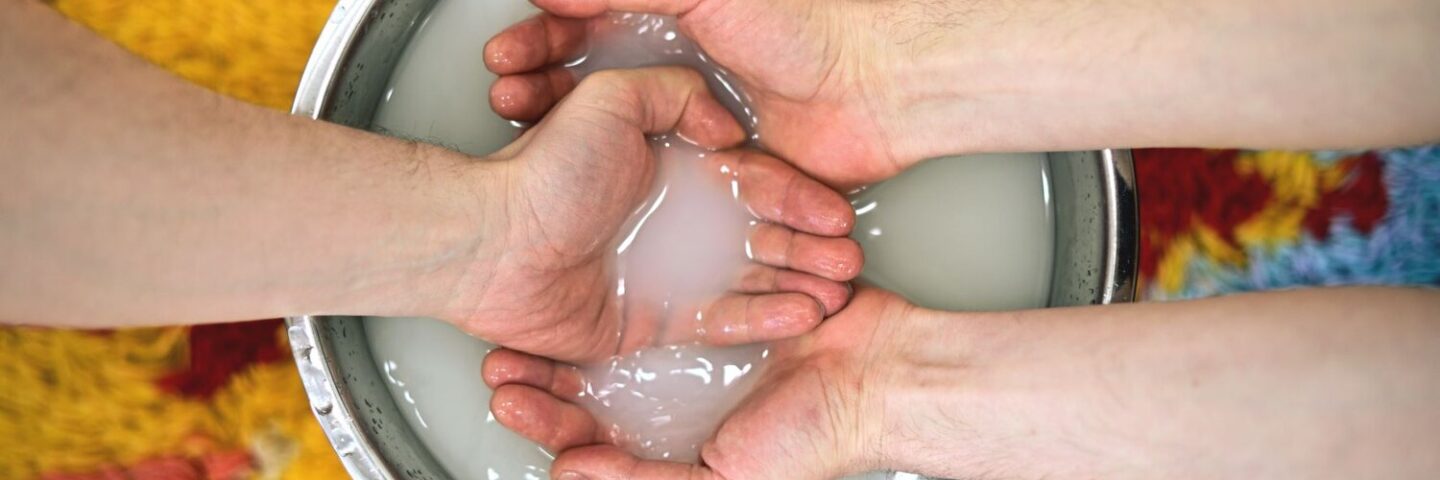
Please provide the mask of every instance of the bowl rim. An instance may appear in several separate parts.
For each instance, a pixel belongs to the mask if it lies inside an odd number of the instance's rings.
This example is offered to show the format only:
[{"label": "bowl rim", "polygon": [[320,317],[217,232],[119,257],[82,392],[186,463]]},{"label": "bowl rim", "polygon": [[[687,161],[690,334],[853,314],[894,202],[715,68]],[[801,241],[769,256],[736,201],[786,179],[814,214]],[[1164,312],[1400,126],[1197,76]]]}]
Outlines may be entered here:
[{"label": "bowl rim", "polygon": [[[287,335],[313,412],[344,467],[354,479],[395,479],[401,477],[387,461],[372,436],[363,430],[357,416],[358,407],[345,384],[336,380],[343,377],[335,362],[326,360],[335,356],[334,348],[321,331],[322,314],[286,317]],[[1138,218],[1133,158],[1127,149],[1097,149],[1106,199],[1101,284],[1095,300],[1102,304],[1131,301],[1135,298],[1138,255]],[[380,0],[339,0],[322,30],[301,77],[290,114],[320,120],[333,97],[331,93],[347,57],[364,31],[372,12],[384,2]]]}]

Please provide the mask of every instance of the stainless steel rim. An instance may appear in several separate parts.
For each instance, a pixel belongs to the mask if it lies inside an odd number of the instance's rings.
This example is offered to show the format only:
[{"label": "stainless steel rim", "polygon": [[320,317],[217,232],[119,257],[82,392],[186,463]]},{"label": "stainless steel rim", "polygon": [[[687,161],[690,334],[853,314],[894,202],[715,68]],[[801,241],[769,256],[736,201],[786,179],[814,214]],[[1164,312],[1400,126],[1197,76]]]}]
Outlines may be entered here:
[{"label": "stainless steel rim", "polygon": [[[368,432],[363,431],[354,401],[334,363],[326,360],[335,357],[334,348],[321,332],[321,323],[311,315],[286,318],[287,331],[291,346],[313,412],[349,474],[359,479],[396,479],[401,477],[387,461]],[[1101,150],[1101,175],[1107,202],[1104,228],[1107,241],[1103,254],[1104,269],[1099,299],[1103,303],[1124,302],[1134,300],[1138,239],[1136,228],[1137,213],[1133,162],[1129,150]],[[317,42],[298,86],[291,114],[319,120],[324,115],[341,69],[372,13],[383,3],[379,0],[340,0],[331,14]]]},{"label": "stainless steel rim", "polygon": [[[310,315],[286,318],[287,333],[292,351],[313,412],[348,473],[356,479],[392,479],[397,477],[387,466],[377,460],[384,458],[368,435],[359,429],[352,397],[344,386],[335,380],[341,376],[332,363],[322,360],[332,357],[331,348],[318,332],[318,325]],[[377,0],[340,0],[331,14],[317,41],[301,78],[290,113],[319,120],[336,76],[350,47],[363,29],[363,24],[377,4]]]},{"label": "stainless steel rim", "polygon": [[355,413],[357,408],[347,390],[337,379],[341,376],[332,363],[323,360],[333,357],[330,346],[318,332],[318,324],[310,315],[286,318],[288,337],[301,379],[313,412],[320,424],[328,440],[337,453],[344,467],[353,479],[390,479],[397,478],[388,466],[376,460],[384,458],[372,441],[370,436],[360,429],[361,422],[357,421]]},{"label": "stainless steel rim", "polygon": [[350,49],[352,43],[363,30],[363,24],[377,4],[377,0],[340,0],[331,14],[317,41],[301,78],[291,112],[292,114],[318,119],[322,113],[336,74],[343,64],[343,58]]},{"label": "stainless steel rim", "polygon": [[1107,201],[1105,233],[1107,238],[1105,250],[1102,304],[1134,301],[1137,287],[1135,277],[1137,271],[1139,240],[1137,231],[1138,215],[1134,167],[1130,150],[1107,149],[1101,151],[1102,174]]}]

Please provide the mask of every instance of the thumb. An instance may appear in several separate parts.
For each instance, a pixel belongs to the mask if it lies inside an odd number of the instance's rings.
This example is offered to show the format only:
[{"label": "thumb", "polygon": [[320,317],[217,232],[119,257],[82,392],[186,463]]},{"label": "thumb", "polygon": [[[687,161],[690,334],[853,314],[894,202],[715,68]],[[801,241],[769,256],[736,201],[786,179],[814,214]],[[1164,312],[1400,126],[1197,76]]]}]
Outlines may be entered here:
[{"label": "thumb", "polygon": [[738,145],[745,137],[743,129],[730,113],[712,96],[699,73],[684,67],[651,67],[653,68],[599,71],[588,76],[555,108],[554,117],[579,118],[606,123],[621,122],[645,134],[661,134],[674,130],[687,139],[703,147],[718,149]]}]

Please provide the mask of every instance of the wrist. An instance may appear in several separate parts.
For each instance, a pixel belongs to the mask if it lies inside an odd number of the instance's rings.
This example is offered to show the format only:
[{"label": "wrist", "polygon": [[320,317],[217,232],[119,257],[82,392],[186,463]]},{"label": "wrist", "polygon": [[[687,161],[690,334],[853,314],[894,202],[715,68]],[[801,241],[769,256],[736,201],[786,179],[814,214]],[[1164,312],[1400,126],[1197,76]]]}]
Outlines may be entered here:
[{"label": "wrist", "polygon": [[1092,360],[1102,355],[1068,332],[1057,334],[1050,321],[1067,321],[1047,311],[953,313],[921,311],[897,345],[903,346],[883,414],[885,468],[947,478],[983,477],[1000,471],[1013,478],[1043,478],[1051,476],[1100,476],[1091,454],[1110,448],[1113,416],[1096,399],[1092,386],[1105,383],[1094,377],[1099,369]]},{"label": "wrist", "polygon": [[[880,433],[876,440],[879,458],[877,467],[933,475],[946,473],[943,467],[972,462],[961,458],[967,456],[966,440],[974,437],[968,417],[976,414],[977,395],[973,395],[971,379],[980,377],[977,344],[970,331],[974,323],[967,315],[933,311],[915,307],[904,317],[888,323],[900,325],[891,336],[891,351],[880,353],[886,368],[875,369],[875,376],[884,377],[883,388],[872,389],[879,415],[874,415],[880,425],[872,430]],[[953,479],[966,477],[950,475]]]},{"label": "wrist", "polygon": [[427,170],[449,211],[429,227],[432,232],[428,256],[431,260],[414,271],[417,284],[426,286],[426,290],[408,289],[407,294],[414,295],[419,303],[413,308],[418,314],[443,319],[454,323],[470,316],[475,292],[486,290],[494,274],[495,266],[506,251],[511,228],[508,222],[510,162],[488,158],[473,157],[428,144],[419,144],[416,150],[421,162],[419,168]]},{"label": "wrist", "polygon": [[[893,92],[889,101],[894,112],[894,147],[898,156],[912,162],[948,155],[1008,151],[1040,151],[1112,147],[1120,127],[1134,129],[1117,109],[1136,93],[1114,81],[1121,63],[1135,60],[1135,52],[1123,55],[1116,52],[1142,42],[1143,28],[1115,28],[1106,26],[1150,23],[1132,9],[1117,8],[1116,2],[1029,2],[1002,0],[991,2],[943,2],[939,8],[926,2],[905,2],[912,18],[955,18],[951,21],[899,22],[891,36],[885,70],[892,72]],[[935,8],[956,10],[942,14],[929,11]]]},{"label": "wrist", "polygon": [[[322,313],[392,316],[418,316],[453,319],[455,299],[471,282],[484,282],[488,270],[475,268],[476,263],[503,249],[504,166],[430,144],[376,137],[369,146],[338,157],[356,160],[350,165],[334,170],[336,188],[360,193],[347,196],[360,200],[333,208],[339,213],[321,221],[327,225],[350,225],[349,231],[339,232],[334,250],[351,252],[338,255],[342,259],[353,259],[339,268],[344,278],[336,283],[340,288],[319,307]],[[336,256],[332,253],[316,252],[316,259]]]}]

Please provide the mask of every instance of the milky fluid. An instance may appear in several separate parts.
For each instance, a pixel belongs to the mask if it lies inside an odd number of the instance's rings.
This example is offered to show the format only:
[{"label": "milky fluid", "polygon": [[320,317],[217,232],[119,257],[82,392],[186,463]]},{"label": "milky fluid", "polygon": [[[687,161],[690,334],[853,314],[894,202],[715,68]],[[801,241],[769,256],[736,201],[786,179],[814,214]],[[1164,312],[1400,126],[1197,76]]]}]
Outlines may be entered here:
[{"label": "milky fluid", "polygon": [[658,167],[656,186],[623,231],[616,250],[617,289],[629,335],[645,335],[640,348],[583,369],[584,387],[579,403],[591,411],[612,442],[644,458],[697,462],[699,447],[749,389],[768,352],[764,345],[741,347],[709,347],[696,342],[710,328],[726,328],[705,317],[704,306],[726,292],[749,261],[746,237],[752,218],[739,202],[739,186],[733,171],[709,158],[713,154],[674,135],[651,139]]},{"label": "milky fluid", "polygon": [[[672,134],[650,139],[657,163],[657,185],[622,232],[617,251],[617,287],[629,334],[649,334],[644,348],[584,369],[584,390],[580,404],[590,410],[612,442],[643,458],[698,462],[699,445],[709,438],[725,415],[748,391],[769,352],[764,345],[741,347],[710,347],[697,343],[707,328],[729,328],[704,317],[703,307],[727,291],[749,261],[746,236],[753,219],[739,203],[740,187],[733,171],[707,158],[713,154]],[[593,25],[585,54],[566,65],[580,78],[604,69],[670,65],[689,66],[702,74],[719,99],[753,131],[755,120],[725,72],[712,64],[690,40],[679,33],[673,17],[620,12]]]},{"label": "milky fluid", "polygon": [[[465,334],[449,324],[435,319],[365,318],[365,328],[372,355],[390,393],[412,431],[453,479],[530,480],[548,479],[552,457],[541,448],[500,425],[488,409],[491,391],[479,377],[479,366],[492,345]],[[496,32],[539,12],[525,0],[439,0],[421,23],[399,60],[372,124],[378,131],[446,146],[473,155],[487,155],[510,143],[521,129],[494,114],[488,107],[490,87],[495,78],[483,65],[483,46]]]},{"label": "milky fluid", "polygon": [[714,154],[675,135],[665,135],[650,140],[656,161],[656,183],[648,197],[622,229],[616,247],[617,260],[615,270],[623,317],[630,322],[649,322],[655,325],[632,325],[630,329],[653,338],[644,344],[667,343],[696,340],[707,325],[700,309],[729,289],[740,270],[749,263],[747,233],[753,218],[739,202],[740,187],[730,167],[711,161]]},{"label": "milky fluid", "polygon": [[[437,320],[366,318],[367,335],[376,366],[413,431],[452,477],[470,479],[547,479],[551,455],[499,425],[486,407],[491,393],[476,373],[485,353],[494,347]],[[514,140],[521,126],[495,116],[488,108],[488,91],[494,78],[483,66],[483,46],[492,35],[537,11],[525,0],[440,0],[423,20],[400,59],[376,113],[374,128],[387,133],[442,145],[475,155],[489,154]],[[649,348],[586,368],[585,396],[575,400],[595,413],[615,441],[645,456],[692,460],[701,432],[710,432],[752,383],[770,351],[762,345],[726,350],[684,344]],[[595,29],[596,42],[569,66],[581,75],[603,68],[654,65],[686,65],[699,69],[717,98],[731,110],[752,135],[758,120],[746,107],[743,94],[724,70],[715,65],[676,30],[674,18],[620,14]],[[907,174],[859,194],[879,200],[877,206],[862,216],[855,236],[867,247],[866,279],[904,279],[909,271],[949,254],[942,243],[919,244],[936,257],[880,254],[881,249],[897,249],[918,237],[898,234],[914,221],[888,222],[887,215],[906,216],[909,207],[937,217],[974,215],[971,210],[996,208],[994,203],[937,201],[927,205],[897,192],[906,183],[963,182],[971,167],[934,169],[935,179],[915,178]],[[690,319],[695,303],[676,299],[698,297],[719,279],[692,277],[696,285],[680,285],[670,294],[636,284],[640,276],[628,275],[625,284],[632,303],[670,308],[664,317]],[[664,248],[684,248],[666,240],[670,227],[657,223],[640,229],[630,250],[617,255],[617,267],[666,269],[686,265],[689,260],[666,263],[648,260],[667,258]],[[940,305],[939,295],[914,295],[915,282],[893,281],[884,284],[925,304]],[[1015,248],[994,250],[995,263],[1005,263],[1004,257],[1034,256],[1015,241]],[[1016,275],[1036,281],[1028,270],[986,272],[992,281],[1004,282]],[[1016,175],[993,178],[1025,190],[1033,179]],[[657,148],[661,169],[657,185],[665,182],[667,158],[684,158]],[[702,321],[670,330],[681,334],[703,328]],[[1037,213],[1026,207],[1010,214],[1020,221]],[[877,238],[863,238],[866,229],[879,227],[883,235]],[[951,242],[949,252],[971,248],[967,242]],[[949,262],[955,273],[971,270],[968,264]],[[724,242],[727,248],[703,249],[707,252],[735,251],[733,242]],[[656,210],[657,219],[667,219],[671,210]],[[683,227],[686,215],[674,215],[676,225]],[[930,290],[945,291],[947,285],[935,284]],[[686,187],[685,192],[715,192]],[[724,267],[697,267],[718,272]],[[636,219],[623,232],[633,232]]]},{"label": "milky fluid", "polygon": [[769,354],[768,346],[760,345],[737,347],[711,347],[692,343],[650,348],[583,369],[586,383],[580,403],[594,414],[604,433],[612,442],[643,458],[694,463],[698,462],[701,444],[712,436],[724,418],[749,392]]},{"label": "milky fluid", "polygon": [[492,392],[480,377],[480,367],[486,354],[493,346],[461,332],[448,323],[428,318],[394,318],[368,317],[364,320],[366,334],[376,366],[402,416],[436,460],[456,479],[549,479],[548,469],[553,457],[542,448],[507,429],[497,421],[488,407]]},{"label": "milky fluid", "polygon": [[489,90],[496,77],[484,66],[484,44],[503,29],[539,12],[529,2],[522,0],[439,0],[422,20],[398,61],[375,115],[372,128],[386,133],[445,146],[473,155],[486,155],[498,150],[512,141],[521,131],[517,125],[494,114],[489,107]]},{"label": "milky fluid", "polygon": [[950,157],[928,160],[887,181],[869,187],[850,197],[858,218],[852,237],[860,243],[867,259],[861,278],[879,287],[896,291],[918,305],[943,310],[998,310],[1045,307],[1048,302],[1053,252],[1053,214],[1046,157],[1041,152]]},{"label": "milky fluid", "polygon": [[690,67],[702,75],[714,97],[734,115],[754,140],[758,138],[755,132],[760,120],[748,104],[748,98],[728,71],[715,63],[691,40],[680,32],[676,19],[671,16],[631,13],[610,14],[604,21],[591,24],[590,40],[585,53],[566,64],[579,78],[602,69],[631,68],[655,66],[679,66]]},{"label": "milky fluid", "polygon": [[[745,392],[768,352],[763,345],[735,348],[704,347],[692,341],[706,326],[699,307],[726,288],[747,260],[745,237],[751,218],[737,203],[738,185],[716,166],[710,168],[704,150],[672,135],[651,139],[658,167],[654,191],[616,239],[617,294],[630,321],[655,321],[650,347],[586,368],[585,397],[574,400],[591,409],[615,441],[642,455],[694,460],[697,447]],[[365,319],[372,354],[407,422],[447,471],[456,478],[546,478],[551,455],[500,426],[487,409],[490,393],[475,371],[493,346],[434,319]],[[488,91],[495,77],[483,67],[483,44],[497,32],[535,12],[522,0],[440,0],[420,25],[398,64],[375,115],[374,128],[387,133],[443,145],[478,156],[494,152],[515,138],[521,126],[496,117],[488,108]],[[728,78],[676,30],[674,18],[620,13],[592,32],[595,41],[568,66],[580,77],[607,68],[684,64],[700,71],[718,98],[752,130],[755,122]],[[663,339],[689,339],[678,345],[659,345]]]}]

